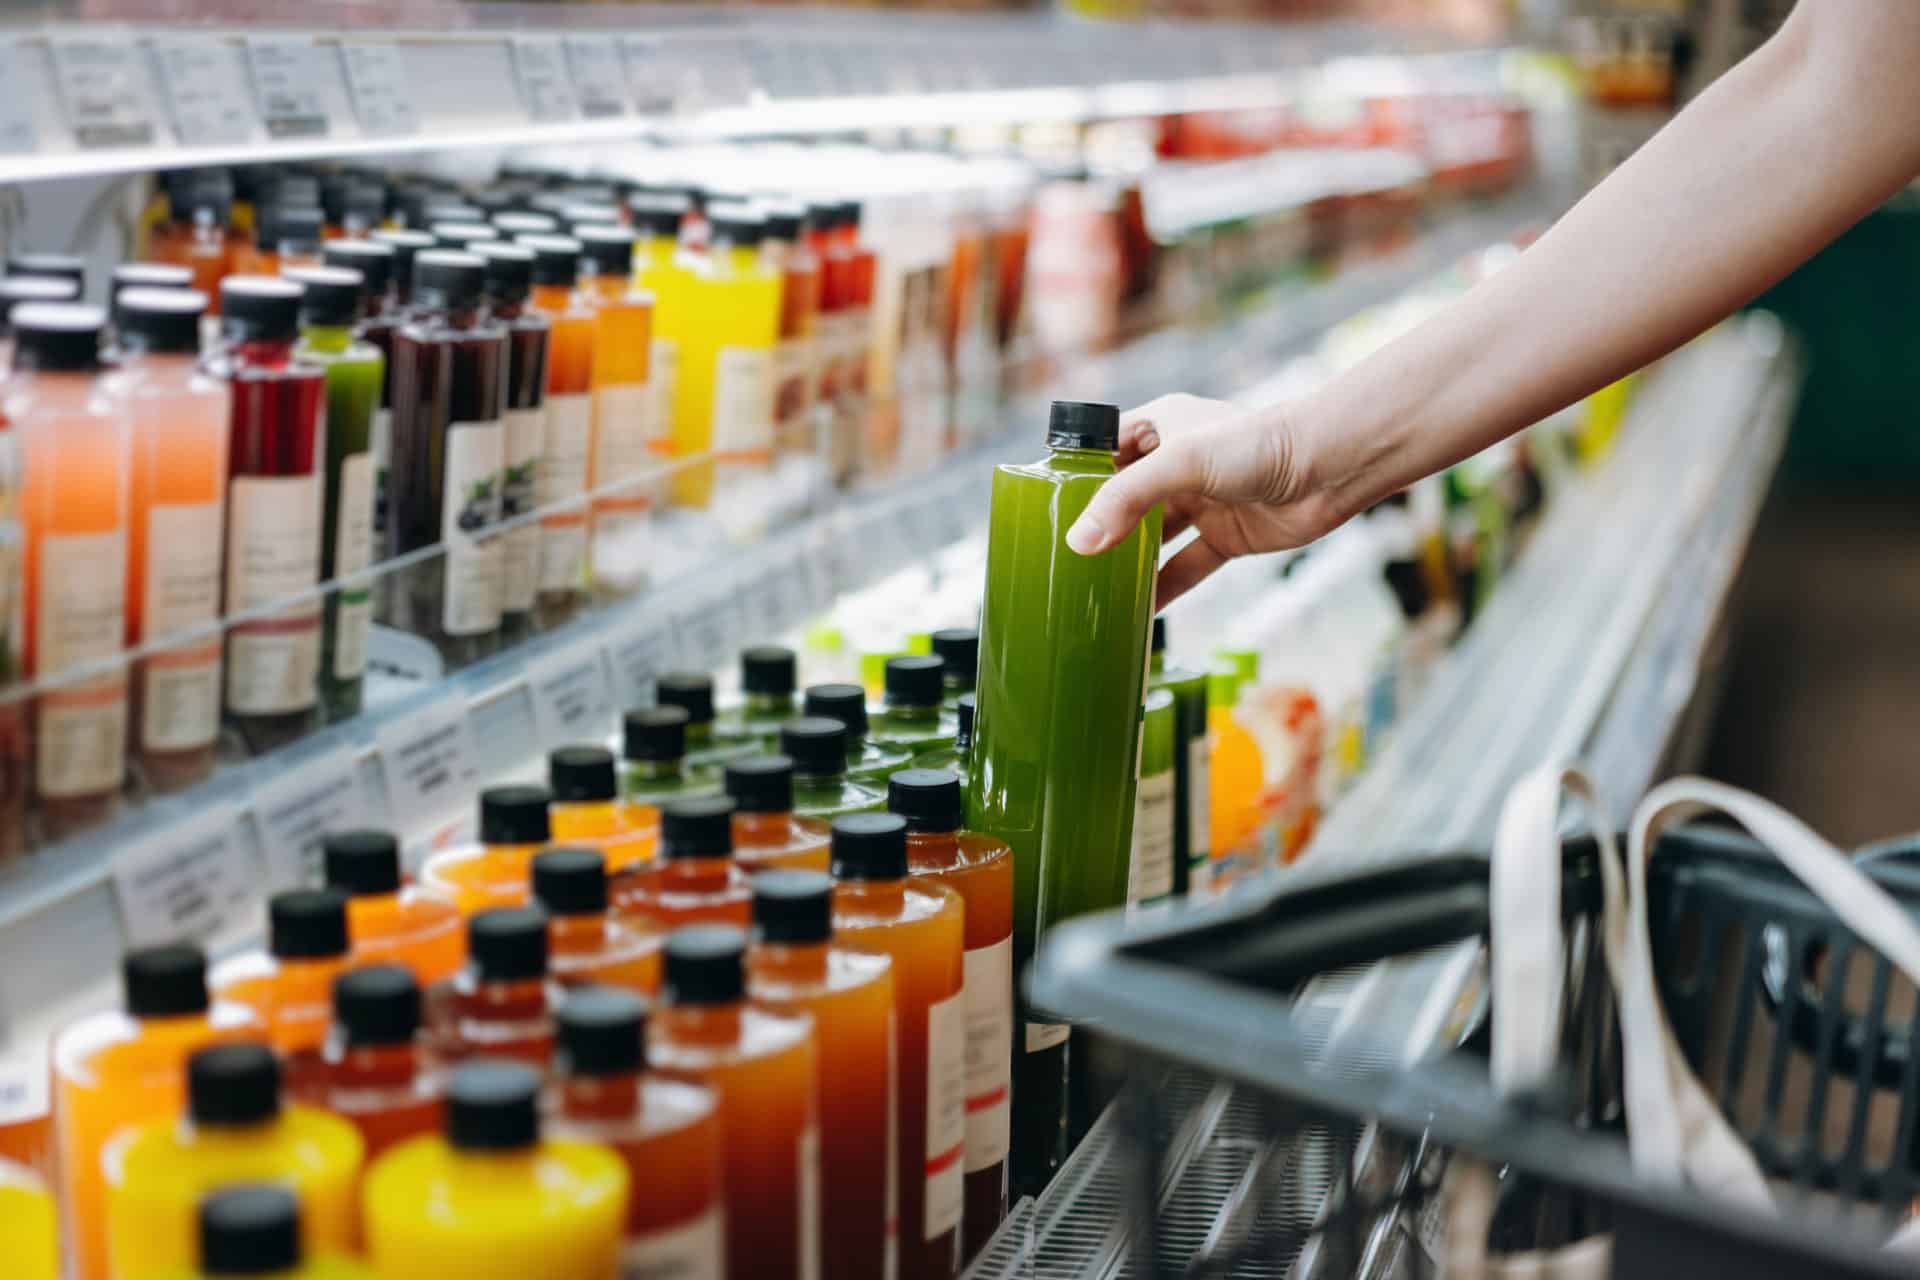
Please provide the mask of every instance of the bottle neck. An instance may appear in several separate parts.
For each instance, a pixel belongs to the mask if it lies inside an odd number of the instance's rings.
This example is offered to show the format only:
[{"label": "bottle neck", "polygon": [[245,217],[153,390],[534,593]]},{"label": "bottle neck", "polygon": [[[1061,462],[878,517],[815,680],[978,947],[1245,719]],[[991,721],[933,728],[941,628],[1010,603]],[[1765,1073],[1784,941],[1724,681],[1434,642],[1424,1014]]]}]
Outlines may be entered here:
[{"label": "bottle neck", "polygon": [[903,879],[877,880],[856,880],[836,879],[834,890],[836,907],[846,906],[856,911],[885,915],[896,915],[903,909],[907,881]]},{"label": "bottle neck", "polygon": [[702,1004],[666,1004],[660,1007],[655,1015],[661,1024],[661,1031],[670,1038],[683,1044],[724,1045],[738,1042],[742,1036],[744,1000],[726,1003]]},{"label": "bottle neck", "polygon": [[627,760],[629,774],[635,779],[649,781],[665,781],[678,779],[682,774],[682,758],[674,758],[665,760]]},{"label": "bottle neck", "polygon": [[960,845],[957,830],[939,832],[910,832],[907,837],[909,862],[912,869],[918,871],[946,870],[960,863]]},{"label": "bottle neck", "polygon": [[681,891],[704,892],[717,892],[727,887],[733,865],[731,857],[722,856],[669,856],[663,859],[659,871],[659,881],[662,887]]},{"label": "bottle neck", "polygon": [[919,723],[932,724],[937,723],[941,709],[938,703],[932,704],[923,704],[911,703],[889,698],[886,703],[886,711],[889,718],[904,723]]},{"label": "bottle neck", "polygon": [[745,712],[749,715],[760,717],[791,716],[796,710],[792,694],[747,693],[744,704]]},{"label": "bottle neck", "polygon": [[532,290],[532,301],[534,305],[548,311],[562,311],[570,307],[574,300],[574,287],[562,284],[536,284]]},{"label": "bottle neck", "polygon": [[291,362],[295,339],[289,338],[244,337],[233,342],[230,347],[231,356],[241,364],[253,366],[278,366]]},{"label": "bottle neck", "polygon": [[611,1075],[569,1076],[562,1079],[560,1086],[560,1111],[566,1118],[580,1120],[611,1120],[632,1118],[640,1110],[643,1097],[643,1076],[638,1072]]},{"label": "bottle neck", "polygon": [[504,322],[512,322],[521,318],[526,314],[527,304],[523,298],[513,300],[496,300],[490,308],[493,317]]},{"label": "bottle neck", "polygon": [[424,1068],[423,1054],[415,1043],[410,1041],[396,1044],[343,1044],[329,1055],[333,1078],[338,1085],[365,1086],[403,1084],[417,1077]]},{"label": "bottle neck", "polygon": [[796,765],[795,776],[796,786],[808,787],[818,789],[837,787],[843,785],[848,777],[845,767],[833,772],[806,772]]},{"label": "bottle neck", "polygon": [[756,978],[785,983],[817,983],[826,981],[829,970],[829,943],[825,940],[815,943],[758,943],[754,949],[751,965]]},{"label": "bottle neck", "polygon": [[352,327],[343,325],[316,325],[308,325],[303,331],[303,338],[307,346],[317,351],[332,354],[345,353],[353,339]]},{"label": "bottle neck", "polygon": [[736,843],[762,846],[784,844],[791,839],[793,832],[793,815],[789,812],[751,813],[736,812],[733,817]]}]

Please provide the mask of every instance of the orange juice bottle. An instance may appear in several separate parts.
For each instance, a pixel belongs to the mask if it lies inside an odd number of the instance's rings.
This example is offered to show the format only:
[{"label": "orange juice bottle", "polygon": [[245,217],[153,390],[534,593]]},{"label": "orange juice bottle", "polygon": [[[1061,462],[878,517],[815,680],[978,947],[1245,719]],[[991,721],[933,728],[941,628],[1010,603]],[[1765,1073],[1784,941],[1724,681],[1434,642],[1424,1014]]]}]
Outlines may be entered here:
[{"label": "orange juice bottle", "polygon": [[521,234],[520,242],[535,252],[531,304],[550,321],[547,374],[547,423],[542,452],[536,465],[535,504],[542,513],[537,605],[541,624],[551,626],[570,618],[587,601],[588,513],[586,508],[592,444],[595,311],[577,292],[581,244],[570,237]]},{"label": "orange juice bottle", "polygon": [[663,1001],[655,1017],[648,1049],[649,1063],[662,1075],[709,1087],[718,1098],[722,1131],[727,1275],[731,1280],[806,1280],[820,1275],[820,1134],[816,1101],[816,1051],[810,1021],[755,1008],[746,998],[746,933],[728,925],[695,925],[674,931],[666,942]]},{"label": "orange juice bottle", "polygon": [[333,890],[294,890],[275,895],[269,902],[269,938],[267,951],[253,950],[232,957],[214,968],[210,981],[216,996],[251,1008],[265,1027],[267,1041],[285,1059],[288,1089],[298,1091],[320,1070],[321,1051],[330,1025],[333,982],[348,962],[349,938],[345,895]]},{"label": "orange juice bottle", "polygon": [[651,566],[650,485],[646,478],[660,431],[650,373],[653,298],[631,285],[633,236],[624,226],[588,225],[574,229],[583,249],[583,291],[595,310],[595,354],[593,364],[593,428],[589,485],[593,492],[592,580],[597,590],[621,593],[637,588]]},{"label": "orange juice bottle", "polygon": [[804,205],[778,204],[767,209],[767,238],[774,266],[781,274],[780,326],[776,348],[774,431],[776,446],[784,451],[817,452],[814,410],[817,381],[815,333],[820,307],[822,265],[812,245],[809,209]]},{"label": "orange juice bottle", "polygon": [[528,900],[532,856],[551,840],[549,813],[550,796],[545,788],[527,785],[504,785],[484,789],[480,796],[479,844],[434,855],[424,866],[420,880],[429,889],[451,899],[466,917],[493,907],[521,905]]},{"label": "orange juice bottle", "polygon": [[668,800],[662,807],[661,857],[654,863],[630,872],[615,889],[615,914],[636,918],[663,932],[694,923],[722,923],[745,927],[751,920],[751,891],[748,876],[734,860],[732,829],[734,802],[723,796],[700,796]]},{"label": "orange juice bottle", "polygon": [[422,1035],[422,1000],[420,987],[411,971],[399,965],[383,964],[352,969],[335,980],[333,992],[334,1025],[325,1049],[324,1069],[308,1088],[294,1093],[297,1098],[345,1118],[359,1130],[370,1161],[401,1141],[440,1130],[443,1116],[442,1079],[430,1058]]},{"label": "orange juice bottle", "polygon": [[109,1275],[103,1158],[110,1142],[121,1133],[178,1111],[185,1094],[187,1058],[203,1046],[260,1032],[258,1020],[243,1006],[209,1001],[204,954],[195,946],[178,945],[129,952],[121,961],[125,1009],[88,1015],[60,1032],[51,1045],[54,1120],[57,1138],[60,1199],[65,1214],[66,1256],[74,1280],[104,1280]]},{"label": "orange juice bottle", "polygon": [[402,885],[398,840],[390,833],[371,829],[329,833],[322,841],[325,880],[329,887],[347,894],[348,930],[354,964],[394,963],[409,967],[422,987],[438,983],[457,972],[465,960],[465,932],[461,915],[451,899],[417,887]]},{"label": "orange juice bottle", "polygon": [[310,1258],[304,1255],[301,1203],[293,1191],[283,1185],[263,1182],[227,1186],[202,1198],[197,1211],[198,1268],[181,1274],[182,1280],[212,1280],[217,1277],[259,1277],[275,1280],[371,1280],[371,1272],[342,1256],[323,1253]]},{"label": "orange juice bottle", "polygon": [[614,754],[603,746],[584,745],[559,748],[549,755],[550,825],[554,841],[590,845],[605,853],[607,874],[616,875],[653,859],[659,836],[659,812],[655,805],[622,801],[618,795],[618,776]]},{"label": "orange juice bottle", "polygon": [[1007,1202],[1013,1012],[1013,858],[1008,844],[985,834],[962,831],[962,793],[958,776],[945,770],[914,769],[895,773],[889,781],[889,810],[906,820],[909,868],[914,875],[939,881],[959,894],[965,902],[964,970],[966,1127],[963,1265],[988,1242],[1006,1214]]},{"label": "orange juice bottle", "polygon": [[502,907],[480,912],[468,922],[468,966],[430,994],[430,1021],[440,1057],[450,1062],[476,1057],[512,1057],[544,1069],[552,1051],[555,1013],[561,1003],[561,989],[549,977],[550,957],[547,913],[534,907]]},{"label": "orange juice bottle", "polygon": [[901,1274],[943,1278],[958,1271],[964,1196],[964,1154],[966,1137],[964,903],[957,893],[933,880],[909,879],[906,820],[894,814],[857,813],[835,819],[832,830],[833,875],[837,882],[832,919],[835,941],[846,947],[890,955],[894,965],[898,1043]]},{"label": "orange juice bottle", "polygon": [[302,1201],[307,1242],[315,1248],[345,1253],[354,1247],[358,1234],[356,1195],[365,1149],[357,1130],[345,1120],[308,1106],[282,1106],[280,1065],[272,1050],[261,1042],[243,1042],[202,1048],[188,1060],[187,1113],[155,1119],[134,1132],[108,1157],[108,1227],[113,1275],[119,1280],[164,1276],[192,1265],[196,1257],[198,1205],[203,1195],[234,1183],[272,1181],[287,1184]]},{"label": "orange juice bottle", "polygon": [[533,858],[532,887],[534,900],[548,913],[550,962],[554,978],[569,988],[597,983],[621,987],[649,996],[658,991],[660,979],[660,936],[653,930],[609,916],[608,873],[603,855],[594,848],[551,849]]},{"label": "orange juice bottle", "polygon": [[1211,845],[1212,864],[1209,884],[1223,884],[1234,872],[1236,858],[1256,833],[1260,819],[1260,802],[1263,785],[1263,761],[1255,738],[1234,714],[1240,681],[1236,673],[1215,670],[1208,677],[1208,723],[1212,746],[1210,763]]},{"label": "orange juice bottle", "polygon": [[898,1193],[894,983],[889,957],[831,947],[833,880],[818,871],[768,871],[754,882],[754,944],[748,959],[750,997],[758,1006],[783,1014],[812,1017],[818,1059],[821,1175],[831,1191],[822,1204],[823,1274],[826,1280],[883,1279],[896,1273]]},{"label": "orange juice bottle", "polygon": [[729,762],[723,775],[726,794],[734,803],[733,834],[736,859],[751,873],[773,868],[826,871],[829,865],[829,830],[826,822],[794,816],[794,762],[784,755],[765,755]]},{"label": "orange juice bottle", "polygon": [[621,1256],[622,1275],[672,1277],[682,1280],[717,1280],[725,1269],[720,1124],[715,1096],[705,1088],[646,1074],[647,1003],[630,991],[601,986],[572,991],[561,1012],[555,1074],[555,1134],[611,1148],[627,1164],[631,1183]]},{"label": "orange juice bottle", "polygon": [[0,1158],[0,1263],[11,1280],[55,1280],[61,1274],[57,1215],[54,1198],[42,1179],[29,1168]]}]

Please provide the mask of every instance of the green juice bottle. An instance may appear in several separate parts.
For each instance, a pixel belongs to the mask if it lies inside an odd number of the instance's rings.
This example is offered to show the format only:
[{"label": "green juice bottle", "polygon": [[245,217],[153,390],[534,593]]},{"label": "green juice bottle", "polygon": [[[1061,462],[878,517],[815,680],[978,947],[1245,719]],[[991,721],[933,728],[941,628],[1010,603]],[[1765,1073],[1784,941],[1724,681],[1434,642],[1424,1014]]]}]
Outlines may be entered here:
[{"label": "green juice bottle", "polygon": [[848,772],[855,780],[878,783],[883,793],[885,780],[894,772],[910,766],[913,753],[901,745],[876,743],[871,736],[871,728],[864,687],[851,683],[825,683],[811,686],[804,692],[804,713],[806,717],[822,717],[839,721],[845,727],[848,756]]},{"label": "green juice bottle", "polygon": [[684,709],[673,705],[629,711],[623,716],[621,798],[631,803],[655,805],[678,796],[715,794],[719,789],[718,781],[690,774],[686,765],[688,715]]},{"label": "green juice bottle", "polygon": [[741,686],[743,697],[739,705],[721,710],[714,720],[715,735],[730,739],[753,740],[759,749],[775,750],[781,725],[801,714],[794,696],[797,684],[797,659],[793,650],[781,646],[763,645],[744,649],[741,654]]},{"label": "green juice bottle", "polygon": [[976,702],[975,694],[969,692],[960,695],[955,702],[956,731],[952,742],[917,755],[913,762],[914,769],[945,769],[958,775],[964,789],[968,777]]},{"label": "green juice bottle", "polygon": [[[1038,935],[1056,921],[1125,904],[1154,583],[1162,517],[1158,507],[1121,544],[1097,556],[1083,557],[1068,549],[1064,535],[1100,487],[1115,475],[1119,411],[1111,405],[1056,401],[1049,416],[1048,456],[1034,463],[1001,465],[994,474],[976,692],[978,701],[967,795],[967,827],[1006,840],[1015,856],[1015,973],[1030,959]],[[1039,1192],[1065,1155],[1066,1028],[1023,1006],[1014,1039],[1011,1181],[1016,1195]]]},{"label": "green juice bottle", "polygon": [[365,278],[360,270],[337,267],[312,267],[284,272],[284,277],[302,285],[301,317],[302,337],[294,358],[325,368],[326,409],[325,435],[326,459],[321,580],[340,584],[325,600],[321,661],[321,689],[328,721],[337,721],[359,714],[372,610],[372,582],[360,576],[373,562],[374,474],[372,423],[381,402],[386,360],[379,348],[353,333],[362,312]]},{"label": "green juice bottle", "polygon": [[793,760],[793,813],[797,816],[827,820],[850,813],[884,811],[886,798],[883,789],[852,779],[848,773],[847,727],[839,720],[821,716],[807,716],[788,722],[781,730],[781,753]]},{"label": "green juice bottle", "polygon": [[1174,893],[1181,894],[1208,888],[1211,845],[1210,763],[1211,747],[1207,722],[1207,674],[1165,665],[1166,623],[1162,616],[1153,621],[1148,687],[1169,691],[1174,701],[1173,767],[1175,776]]},{"label": "green juice bottle", "polygon": [[957,717],[942,705],[946,694],[944,659],[929,654],[888,658],[884,668],[884,700],[882,712],[870,720],[870,740],[884,748],[898,748],[914,755],[952,742],[957,732]]},{"label": "green juice bottle", "polygon": [[655,683],[656,697],[660,705],[679,707],[687,712],[686,742],[688,765],[696,773],[711,774],[716,787],[724,764],[728,760],[757,752],[760,748],[759,738],[737,727],[723,727],[716,722],[713,679],[702,672],[681,671],[662,674]]}]

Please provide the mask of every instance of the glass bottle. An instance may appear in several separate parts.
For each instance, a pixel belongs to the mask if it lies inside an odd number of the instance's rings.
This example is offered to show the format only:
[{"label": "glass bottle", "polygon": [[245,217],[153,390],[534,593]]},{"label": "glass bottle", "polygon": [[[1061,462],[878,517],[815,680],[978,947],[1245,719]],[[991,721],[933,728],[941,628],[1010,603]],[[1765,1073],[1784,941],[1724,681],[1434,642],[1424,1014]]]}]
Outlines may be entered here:
[{"label": "glass bottle", "polygon": [[330,1022],[333,982],[348,963],[349,941],[345,895],[328,889],[297,889],[276,894],[268,901],[268,947],[246,950],[216,965],[209,980],[216,998],[249,1007],[265,1028],[265,1039],[284,1061],[289,1089],[298,1090],[315,1078]]},{"label": "glass bottle", "polygon": [[1165,689],[1151,689],[1145,698],[1140,739],[1140,760],[1125,902],[1129,908],[1151,906],[1162,902],[1174,891],[1176,867],[1176,776],[1175,741],[1177,716],[1172,694]]},{"label": "glass bottle", "polygon": [[555,1015],[563,997],[558,983],[551,979],[548,915],[537,907],[500,907],[482,911],[468,920],[468,965],[445,984],[427,993],[429,1026],[438,1057],[450,1063],[477,1057],[513,1057],[543,1070],[552,1055]]},{"label": "glass bottle", "polygon": [[826,871],[829,865],[829,830],[825,821],[794,816],[794,763],[789,757],[778,755],[755,756],[729,762],[724,771],[724,791],[735,804],[733,832],[736,859],[751,873],[775,868]]},{"label": "glass bottle", "polygon": [[407,1139],[440,1131],[444,1121],[443,1080],[422,1036],[422,990],[413,973],[401,965],[378,964],[352,969],[335,979],[332,994],[333,1024],[324,1048],[323,1069],[306,1087],[293,1090],[293,1096],[348,1120],[361,1133],[369,1162]]},{"label": "glass bottle", "polygon": [[751,893],[748,875],[734,860],[732,831],[733,802],[722,795],[674,798],[662,804],[660,859],[625,875],[615,889],[614,908],[617,915],[638,920],[663,933],[691,923],[720,923],[747,926],[751,917]]},{"label": "glass bottle", "polygon": [[540,553],[540,526],[532,514],[536,505],[536,476],[546,434],[545,402],[550,325],[544,314],[528,306],[535,254],[523,246],[481,243],[472,250],[486,263],[487,300],[493,318],[507,329],[509,353],[505,416],[505,462],[502,492],[502,519],[508,526],[502,534],[502,636],[510,643],[526,635],[533,628]]},{"label": "glass bottle", "polygon": [[773,456],[774,351],[778,336],[781,280],[761,254],[766,222],[754,206],[716,201],[707,206],[708,250],[690,267],[673,427],[674,453],[681,459],[710,454],[712,460],[683,464],[673,476],[674,500],[685,507],[707,508],[717,484],[742,484],[764,474]]},{"label": "glass bottle", "polygon": [[801,714],[794,695],[797,684],[797,660],[793,650],[777,645],[761,645],[744,649],[741,654],[741,683],[743,699],[740,705],[722,710],[716,716],[712,730],[716,736],[729,741],[752,740],[764,748],[777,744],[780,725]]},{"label": "glass bottle", "polygon": [[568,619],[586,603],[588,564],[588,489],[592,448],[593,386],[596,328],[595,312],[577,290],[581,243],[569,237],[522,235],[521,243],[535,252],[531,303],[550,323],[547,370],[545,439],[536,472],[535,506],[541,511],[537,606],[542,624],[550,627]]},{"label": "glass bottle", "polygon": [[944,659],[934,655],[912,655],[889,658],[885,661],[884,710],[872,720],[870,734],[877,745],[905,750],[909,756],[953,742],[958,728],[956,716],[945,708]]},{"label": "glass bottle", "polygon": [[229,229],[233,192],[231,179],[222,174],[197,177],[190,190],[190,231],[183,249],[183,261],[193,275],[193,287],[210,295],[212,314],[219,314],[221,283],[234,267],[233,236]]},{"label": "glass bottle", "polygon": [[569,989],[598,983],[624,988],[648,997],[658,992],[660,981],[660,937],[657,932],[609,915],[608,871],[602,854],[592,848],[551,849],[535,856],[532,869],[532,892],[535,903],[548,913],[550,964],[554,978]]},{"label": "glass bottle", "polygon": [[520,906],[529,900],[532,856],[551,842],[550,794],[544,787],[510,784],[483,789],[479,798],[479,843],[445,851],[429,858],[421,872],[423,886],[453,902],[465,917],[495,907]]},{"label": "glass bottle", "polygon": [[549,812],[553,840],[563,843],[589,845],[604,854],[607,873],[615,876],[653,859],[659,838],[659,814],[656,806],[619,799],[617,768],[613,753],[602,746],[582,746],[557,748],[548,757],[548,780],[552,801]]},{"label": "glass bottle", "polygon": [[[358,271],[362,274],[361,308],[351,331],[355,339],[372,345],[382,357],[379,397],[368,428],[368,449],[372,469],[371,536],[370,557],[378,558],[386,548],[387,490],[390,449],[393,372],[393,334],[403,319],[395,299],[395,278],[404,255],[410,272],[412,251],[374,239],[341,239],[328,242],[323,249],[324,265]],[[373,586],[375,593],[383,593],[388,583],[378,579]]]},{"label": "glass bottle", "polygon": [[1211,745],[1208,727],[1207,675],[1166,664],[1166,622],[1163,616],[1154,617],[1150,647],[1149,688],[1168,690],[1175,702],[1173,754],[1175,779],[1175,893],[1205,892],[1209,883],[1211,839],[1210,769]]},{"label": "glass bottle", "polygon": [[767,209],[767,236],[772,264],[781,276],[780,319],[775,355],[774,436],[778,449],[807,455],[817,453],[813,398],[817,385],[815,333],[820,305],[821,263],[813,247],[807,206],[780,204]]},{"label": "glass bottle", "polygon": [[378,830],[351,830],[329,833],[322,837],[322,858],[326,885],[347,895],[347,923],[354,964],[392,963],[408,968],[424,987],[451,977],[465,961],[464,922],[452,899],[402,882],[398,841],[392,833]]},{"label": "glass bottle", "polygon": [[691,776],[685,767],[688,714],[680,706],[658,706],[624,713],[623,722],[622,797],[629,803],[655,806],[676,796],[712,794],[717,788],[713,778]]},{"label": "glass bottle", "polygon": [[437,244],[432,236],[423,231],[404,229],[380,229],[370,233],[368,238],[371,242],[385,245],[392,249],[394,254],[392,270],[392,305],[403,317],[414,305],[415,264],[420,253],[436,249]]},{"label": "glass bottle", "polygon": [[831,477],[837,484],[846,485],[860,468],[862,449],[858,423],[844,411],[850,388],[853,338],[853,259],[841,233],[846,208],[840,201],[824,201],[811,206],[812,248],[821,265],[821,286],[816,330],[817,366],[815,397],[816,430],[822,434]]},{"label": "glass bottle", "polygon": [[325,242],[361,237],[378,227],[385,214],[385,192],[381,184],[364,181],[347,174],[333,174],[322,180],[320,196],[324,220],[322,234]]},{"label": "glass bottle", "polygon": [[201,1199],[196,1211],[197,1268],[179,1273],[190,1280],[223,1280],[230,1277],[258,1277],[262,1280],[372,1280],[372,1273],[344,1255],[319,1253],[309,1257],[303,1243],[302,1208],[298,1196],[288,1187],[269,1181],[223,1186]]},{"label": "glass bottle", "polygon": [[[849,683],[827,683],[810,686],[806,691],[804,705],[806,717],[825,717],[839,720],[846,727],[848,751],[848,773],[857,780],[881,782],[893,772],[908,765],[913,753],[900,744],[876,742],[872,738],[865,691],[860,685]],[[939,734],[928,734],[927,745],[938,745],[942,739]],[[953,732],[950,728],[944,738],[950,739]]]},{"label": "glass bottle", "polygon": [[633,243],[634,285],[654,298],[649,380],[654,393],[654,435],[650,442],[655,465],[665,464],[672,455],[671,427],[679,361],[680,329],[684,317],[687,271],[680,259],[680,233],[690,206],[685,195],[667,192],[637,192],[627,199]]},{"label": "glass bottle", "polygon": [[595,312],[592,445],[588,484],[593,493],[592,581],[596,590],[613,594],[630,593],[643,582],[652,566],[651,525],[652,485],[648,480],[655,443],[662,433],[650,371],[654,298],[633,288],[633,235],[627,228],[607,225],[580,225],[573,230],[582,247],[582,291]]},{"label": "glass bottle", "polygon": [[967,781],[976,708],[976,699],[973,693],[961,694],[955,702],[956,733],[952,743],[917,755],[912,762],[915,769],[941,769],[953,772],[960,778],[964,790]]},{"label": "glass bottle", "polygon": [[874,786],[853,780],[847,773],[847,730],[841,720],[818,716],[808,716],[788,722],[781,730],[781,750],[793,763],[793,812],[803,817],[829,820],[847,813],[878,810],[884,807],[884,793]]},{"label": "glass bottle", "polygon": [[237,255],[233,269],[240,274],[274,275],[290,268],[321,265],[323,211],[312,206],[275,204],[257,207],[254,227],[255,237],[253,246]]},{"label": "glass bottle", "polygon": [[955,707],[959,698],[974,691],[976,683],[979,645],[979,632],[974,628],[943,628],[932,632],[930,638],[931,651],[942,660],[946,706]]},{"label": "glass bottle", "polygon": [[686,746],[689,766],[697,769],[750,751],[758,745],[758,738],[742,726],[721,727],[716,721],[713,680],[703,672],[679,671],[662,674],[656,681],[656,697],[660,705],[679,707],[687,711]]}]

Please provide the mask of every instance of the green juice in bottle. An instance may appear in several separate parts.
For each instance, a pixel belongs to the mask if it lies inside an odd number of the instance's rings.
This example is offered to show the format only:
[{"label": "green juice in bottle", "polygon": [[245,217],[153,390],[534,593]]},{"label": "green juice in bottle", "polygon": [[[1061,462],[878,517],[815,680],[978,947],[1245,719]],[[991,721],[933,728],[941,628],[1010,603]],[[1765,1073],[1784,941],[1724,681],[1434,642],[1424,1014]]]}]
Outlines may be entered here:
[{"label": "green juice in bottle", "polygon": [[916,754],[952,743],[958,730],[956,715],[943,705],[946,694],[944,659],[934,655],[911,655],[888,658],[885,664],[883,709],[870,720],[871,739],[882,747],[895,747]]},{"label": "green juice in bottle", "polygon": [[852,778],[847,771],[848,755],[846,726],[838,719],[809,715],[788,722],[781,730],[781,753],[793,761],[793,813],[800,817],[829,820],[850,813],[884,811],[886,795],[883,789]]},{"label": "green juice in bottle", "polygon": [[[1082,557],[1066,547],[1065,534],[1100,487],[1115,475],[1119,411],[1108,405],[1056,401],[1050,413],[1047,457],[1034,463],[1001,465],[994,475],[976,688],[977,705],[967,797],[967,827],[1006,840],[1015,854],[1015,973],[1023,969],[1041,932],[1059,920],[1125,904],[1154,582],[1162,516],[1156,507],[1122,543],[1096,556]],[[1016,1195],[1038,1192],[1064,1157],[1066,1028],[1024,1007],[1014,1036],[1012,1185]]]},{"label": "green juice in bottle", "polygon": [[910,766],[913,752],[903,746],[874,740],[863,686],[851,683],[825,683],[811,686],[805,690],[803,707],[805,717],[822,717],[839,721],[846,729],[849,775],[858,781],[876,783],[884,795],[885,780],[894,772]]},{"label": "green juice in bottle", "polygon": [[1165,665],[1166,623],[1162,616],[1153,621],[1149,675],[1149,689],[1167,689],[1174,701],[1173,763],[1175,778],[1174,891],[1177,895],[1207,888],[1211,847],[1210,760],[1211,744],[1208,732],[1207,675]]},{"label": "green juice in bottle", "polygon": [[964,789],[968,779],[976,701],[975,693],[969,692],[960,695],[955,703],[956,731],[952,742],[917,755],[913,762],[914,769],[945,769],[959,776]]}]

